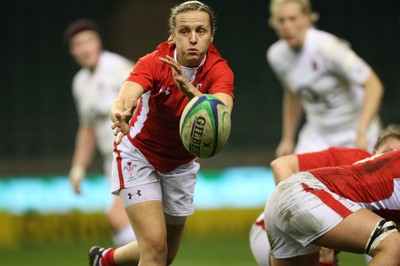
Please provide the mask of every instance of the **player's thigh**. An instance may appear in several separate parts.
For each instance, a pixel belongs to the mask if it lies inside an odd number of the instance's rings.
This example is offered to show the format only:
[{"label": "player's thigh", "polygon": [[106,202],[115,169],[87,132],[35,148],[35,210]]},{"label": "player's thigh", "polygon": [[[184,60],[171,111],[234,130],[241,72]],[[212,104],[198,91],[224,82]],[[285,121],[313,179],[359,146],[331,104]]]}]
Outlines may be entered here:
[{"label": "player's thigh", "polygon": [[[400,232],[396,232],[391,234],[384,238],[382,242],[379,243],[375,249],[374,256],[375,256],[380,253],[388,259],[390,258],[390,260],[394,265],[397,261],[396,265],[400,265]],[[380,252],[383,251],[385,252]]]},{"label": "player's thigh", "polygon": [[131,223],[138,241],[139,245],[145,245],[146,242],[149,245],[162,245],[166,244],[166,229],[162,203],[160,200],[148,200],[129,206],[126,210]]},{"label": "player's thigh", "polygon": [[332,229],[322,236],[314,241],[313,243],[318,245],[336,249],[350,252],[359,253],[364,253],[366,244],[368,241],[372,232],[374,231],[377,224],[382,218],[376,214],[366,209],[359,209],[345,218],[345,219]]},{"label": "player's thigh", "polygon": [[192,161],[181,166],[168,173],[162,172],[158,172],[158,176],[160,177],[162,190],[164,211],[167,215],[167,224],[183,224],[185,219],[194,212],[194,196],[195,186],[197,179],[196,175],[199,169],[199,163],[195,160]]}]

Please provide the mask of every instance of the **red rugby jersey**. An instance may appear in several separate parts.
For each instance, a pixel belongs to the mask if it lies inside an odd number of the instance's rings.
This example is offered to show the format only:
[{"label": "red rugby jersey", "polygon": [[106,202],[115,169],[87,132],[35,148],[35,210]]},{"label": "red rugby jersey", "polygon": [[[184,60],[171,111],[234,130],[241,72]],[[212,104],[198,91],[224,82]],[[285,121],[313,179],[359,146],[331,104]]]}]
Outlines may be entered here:
[{"label": "red rugby jersey", "polygon": [[[308,171],[325,185],[331,191],[341,196],[358,203],[363,207],[371,210],[379,214],[383,217],[394,221],[398,223],[400,219],[400,150],[399,150],[369,157],[361,158],[361,160],[351,164],[346,164],[335,167],[325,167],[312,169]],[[307,155],[298,157],[302,162],[303,166],[310,165],[310,161],[319,161],[332,162],[334,159],[346,161],[345,157],[352,158],[360,157],[360,150],[354,149],[347,149],[344,154],[343,150],[334,148],[327,152],[310,153]],[[302,161],[306,158],[307,162]],[[343,154],[347,155],[342,157]]]},{"label": "red rugby jersey", "polygon": [[316,152],[304,153],[297,155],[299,164],[299,170],[304,171],[312,169],[321,167],[336,166],[347,164],[351,164],[357,161],[370,157],[372,154],[364,150],[352,148],[342,147],[331,147],[321,151]]},{"label": "red rugby jersey", "polygon": [[[159,45],[156,50],[140,58],[127,80],[135,82],[141,85],[144,89],[144,93],[141,98],[130,122],[131,128],[128,137],[132,144],[139,149],[150,163],[154,166],[156,170],[167,172],[172,170],[179,166],[192,160],[195,157],[185,149],[181,141],[179,134],[179,121],[184,108],[188,102],[188,98],[182,93],[175,83],[172,74],[170,66],[160,61],[158,57],[174,56],[175,44],[168,42],[164,42]],[[220,55],[212,43],[208,50],[206,60],[197,70],[194,81],[192,83],[196,88],[204,94],[214,94],[218,92],[222,92],[234,97],[233,89],[234,75],[227,63]]]}]

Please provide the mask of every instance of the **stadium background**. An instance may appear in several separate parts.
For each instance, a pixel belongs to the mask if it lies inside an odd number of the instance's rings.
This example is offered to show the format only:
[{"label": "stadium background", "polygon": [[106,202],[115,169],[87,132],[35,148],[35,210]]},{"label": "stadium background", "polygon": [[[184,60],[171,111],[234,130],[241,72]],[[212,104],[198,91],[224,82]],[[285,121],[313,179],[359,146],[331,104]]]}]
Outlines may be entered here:
[{"label": "stadium background", "polygon": [[[0,179],[9,180],[30,176],[37,179],[50,178],[56,175],[66,175],[70,165],[76,130],[78,123],[70,87],[72,76],[78,69],[70,57],[61,37],[65,28],[74,19],[86,17],[97,20],[103,29],[106,48],[136,61],[141,56],[153,50],[157,44],[168,37],[168,17],[170,8],[180,1],[162,0],[133,1],[125,0],[108,0],[62,1],[46,0],[26,1],[8,1],[2,4],[0,21],[2,26],[0,47],[2,56],[0,87],[2,95],[0,99],[2,129],[0,133]],[[266,62],[265,55],[267,47],[278,38],[268,24],[268,0],[234,1],[205,0],[217,14],[217,30],[214,42],[222,55],[229,63],[235,74],[235,87],[236,101],[232,118],[232,132],[228,145],[215,158],[202,160],[203,170],[215,169],[221,170],[233,167],[265,167],[273,157],[273,151],[280,137],[281,121],[281,88]],[[312,0],[313,7],[321,15],[316,27],[332,33],[350,42],[355,51],[370,64],[384,82],[385,94],[380,113],[384,124],[399,123],[400,113],[397,108],[400,97],[400,2],[395,0],[322,0]],[[106,229],[102,214],[87,214],[83,220],[80,213],[73,212],[67,217],[63,214],[51,214],[41,215],[36,213],[14,214],[1,210],[1,245],[5,247],[27,243],[31,240],[35,242],[55,240],[73,241],[76,232],[84,239],[93,237]],[[197,225],[188,226],[193,236],[221,230],[207,224],[216,224],[217,218],[233,216],[231,220],[240,221],[228,227],[233,235],[247,232],[249,224],[263,206],[255,206],[255,208],[244,208],[238,212],[233,209],[221,209],[217,215],[212,211],[200,211],[196,219]],[[89,171],[97,174],[102,167],[97,159]],[[62,227],[60,221],[74,221],[80,224],[76,229],[72,222],[70,227]],[[100,219],[98,226],[88,231]],[[44,218],[47,222],[47,227],[39,226],[44,223]],[[6,199],[0,195],[0,203]],[[220,234],[227,234],[223,229]]]}]

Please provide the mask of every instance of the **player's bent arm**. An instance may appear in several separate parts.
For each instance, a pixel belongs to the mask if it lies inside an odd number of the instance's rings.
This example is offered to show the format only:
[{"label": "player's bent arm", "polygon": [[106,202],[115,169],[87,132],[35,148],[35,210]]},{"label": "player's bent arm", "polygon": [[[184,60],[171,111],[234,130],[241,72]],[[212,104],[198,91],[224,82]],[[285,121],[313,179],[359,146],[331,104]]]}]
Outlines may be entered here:
[{"label": "player's bent arm", "polygon": [[226,106],[230,114],[231,112],[232,114],[233,104],[233,98],[229,95],[225,93],[220,93],[216,93],[212,95],[220,99]]},{"label": "player's bent arm", "polygon": [[299,171],[299,164],[297,155],[293,154],[289,155],[283,156],[273,160],[270,164],[274,179],[276,183],[277,184],[282,181],[288,178],[295,173]]},{"label": "player's bent arm", "polygon": [[115,116],[116,113],[122,113],[130,109],[134,100],[138,100],[143,93],[144,91],[143,87],[137,83],[129,81],[125,81],[122,86],[117,97],[114,101],[111,108],[110,115],[112,121],[116,123],[117,120]]}]

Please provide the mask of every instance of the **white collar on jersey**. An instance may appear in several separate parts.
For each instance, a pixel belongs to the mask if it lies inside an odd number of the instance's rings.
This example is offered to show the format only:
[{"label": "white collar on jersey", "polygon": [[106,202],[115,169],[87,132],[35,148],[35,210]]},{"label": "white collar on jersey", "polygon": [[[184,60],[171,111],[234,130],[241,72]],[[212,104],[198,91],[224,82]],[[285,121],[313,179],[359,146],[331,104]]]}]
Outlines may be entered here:
[{"label": "white collar on jersey", "polygon": [[[203,65],[207,57],[207,55],[206,55],[198,67],[189,67],[183,66],[181,65],[182,68],[189,81],[189,82],[193,82],[193,81],[195,78],[197,71],[197,69]],[[174,52],[174,58],[177,62],[177,49],[175,49]]]}]

